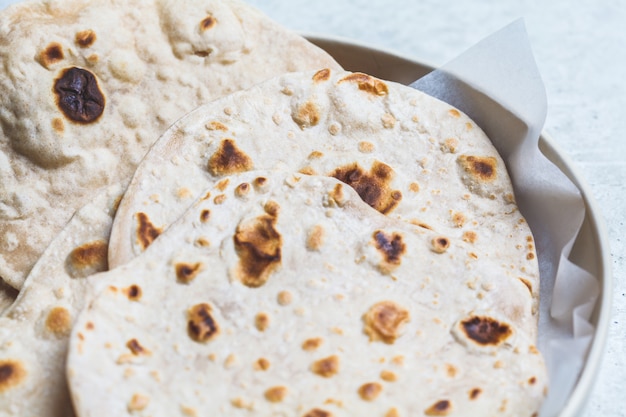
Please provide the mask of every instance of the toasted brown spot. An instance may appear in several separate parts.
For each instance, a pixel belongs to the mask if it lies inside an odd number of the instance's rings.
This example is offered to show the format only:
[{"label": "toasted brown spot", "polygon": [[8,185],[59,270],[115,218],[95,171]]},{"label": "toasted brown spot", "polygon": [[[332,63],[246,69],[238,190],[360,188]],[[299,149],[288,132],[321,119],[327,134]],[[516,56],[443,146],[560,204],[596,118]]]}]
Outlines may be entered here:
[{"label": "toasted brown spot", "polygon": [[206,209],[205,209],[201,211],[200,216],[200,221],[204,223],[205,223],[209,220],[210,216],[210,210]]},{"label": "toasted brown spot", "polygon": [[385,164],[377,161],[372,166],[369,172],[366,172],[356,163],[351,164],[338,168],[329,175],[347,184],[356,190],[362,200],[381,213],[387,214],[393,210],[399,203],[402,198],[402,194],[399,190],[390,190],[390,184],[393,178],[393,172],[392,168]]},{"label": "toasted brown spot", "polygon": [[270,402],[275,402],[273,403],[282,402],[286,396],[288,391],[286,387],[282,386],[275,386],[265,391],[264,395],[266,399]]},{"label": "toasted brown spot", "polygon": [[188,311],[188,333],[192,340],[203,343],[207,342],[213,339],[218,335],[220,330],[218,325],[212,315],[212,309],[210,305],[206,303],[202,303],[194,306]]},{"label": "toasted brown spot", "polygon": [[310,159],[318,159],[323,157],[324,155],[322,152],[318,151],[312,151],[307,158]]},{"label": "toasted brown spot", "polygon": [[304,167],[298,170],[298,173],[306,175],[317,175],[316,171],[311,167],[309,166],[305,167]]},{"label": "toasted brown spot", "polygon": [[99,87],[95,76],[90,72],[84,69],[75,67],[71,67],[62,71],[59,77],[55,81],[53,89],[57,99],[57,105],[64,115],[71,121],[81,124],[88,124],[97,121],[104,111],[105,105],[105,99]]},{"label": "toasted brown spot", "polygon": [[181,405],[181,411],[185,416],[192,417],[198,417],[198,415],[197,411],[193,408]]},{"label": "toasted brown spot", "polygon": [[328,195],[329,197],[329,202],[333,203],[337,206],[342,207],[345,203],[345,195],[343,189],[343,184],[336,184],[332,191],[330,191]]},{"label": "toasted brown spot", "polygon": [[162,233],[162,229],[154,226],[151,222],[149,218],[146,213],[141,212],[136,213],[137,223],[137,242],[140,246],[143,251]]},{"label": "toasted brown spot", "polygon": [[378,230],[374,232],[373,237],[375,246],[383,256],[383,263],[381,266],[384,272],[390,272],[401,264],[401,256],[405,254],[406,250],[406,246],[403,241],[403,237],[398,233],[387,234],[383,231]]},{"label": "toasted brown spot", "polygon": [[256,371],[257,370],[264,371],[268,370],[270,366],[270,362],[267,359],[263,358],[259,358],[255,363],[254,367]]},{"label": "toasted brown spot", "polygon": [[310,338],[306,340],[302,343],[302,349],[306,351],[312,351],[317,349],[322,345],[323,341],[323,339],[319,338]]},{"label": "toasted brown spot", "polygon": [[535,254],[533,252],[529,252],[526,257],[528,259],[526,260],[531,260],[535,258]]},{"label": "toasted brown spot", "polygon": [[309,230],[307,238],[306,245],[307,249],[311,251],[318,251],[322,246],[324,242],[325,232],[323,226],[319,225],[315,225]]},{"label": "toasted brown spot", "polygon": [[390,409],[389,409],[385,415],[385,417],[400,417],[400,415],[397,409],[395,407]]},{"label": "toasted brown spot", "polygon": [[357,84],[359,89],[373,95],[379,96],[383,96],[388,94],[388,86],[384,82],[369,75],[361,73],[353,73],[339,80],[339,83],[346,82],[353,82]]},{"label": "toasted brown spot", "polygon": [[373,143],[366,141],[361,141],[360,143],[359,141],[358,147],[359,151],[363,153],[370,153],[374,151],[375,147]]},{"label": "toasted brown spot", "polygon": [[512,333],[512,329],[508,324],[500,322],[490,317],[482,316],[473,316],[465,320],[461,321],[462,328],[466,336],[480,345],[498,345],[505,341]]},{"label": "toasted brown spot", "polygon": [[455,138],[450,138],[446,139],[440,149],[444,152],[452,153],[456,153],[459,143],[457,139]]},{"label": "toasted brown spot", "polygon": [[277,297],[278,304],[282,306],[286,306],[290,304],[293,300],[293,298],[292,294],[288,291],[280,291]]},{"label": "toasted brown spot", "polygon": [[532,283],[528,280],[520,277],[519,279],[528,289],[531,294],[533,293]]},{"label": "toasted brown spot", "polygon": [[216,196],[215,197],[213,200],[214,204],[218,205],[222,204],[226,201],[227,197],[225,194],[220,194]]},{"label": "toasted brown spot", "polygon": [[269,200],[264,206],[264,211],[270,216],[274,218],[276,218],[278,215],[280,211],[280,205],[275,201],[273,200]]},{"label": "toasted brown spot", "polygon": [[326,68],[320,70],[315,73],[312,79],[316,82],[327,81],[330,77],[331,73],[330,69]]},{"label": "toasted brown spot", "polygon": [[230,353],[224,362],[224,367],[228,369],[233,368],[238,365],[239,360],[237,356],[237,355]]},{"label": "toasted brown spot", "polygon": [[445,237],[440,236],[432,239],[431,243],[432,247],[432,250],[437,253],[444,253],[450,246],[450,241],[449,239]]},{"label": "toasted brown spot", "polygon": [[182,199],[192,197],[192,193],[191,192],[188,188],[184,187],[180,188],[179,188],[176,193],[177,197]]},{"label": "toasted brown spot", "polygon": [[464,214],[459,212],[455,212],[454,214],[453,212],[452,219],[453,223],[458,227],[462,227],[465,223],[466,222],[466,218]]},{"label": "toasted brown spot", "polygon": [[461,155],[459,160],[463,169],[476,179],[483,182],[492,182],[497,176],[497,160],[493,157],[487,157],[471,156]]},{"label": "toasted brown spot", "polygon": [[245,401],[243,398],[238,397],[231,400],[231,405],[236,408],[243,409],[252,410],[254,406],[252,402]]},{"label": "toasted brown spot", "polygon": [[228,130],[227,126],[220,122],[216,121],[210,121],[206,126],[207,129],[213,131],[217,130],[226,132]]},{"label": "toasted brown spot", "polygon": [[230,179],[228,178],[224,178],[226,179],[221,180],[216,184],[215,188],[219,189],[220,191],[224,191],[227,187],[230,182]]},{"label": "toasted brown spot", "polygon": [[316,408],[315,408],[306,413],[303,417],[333,417],[332,413],[331,413],[327,411]]},{"label": "toasted brown spot", "polygon": [[46,68],[50,68],[50,66],[64,59],[63,47],[59,43],[53,42],[48,45],[44,50],[40,52],[39,59],[40,64]]},{"label": "toasted brown spot", "polygon": [[244,197],[246,195],[250,192],[251,187],[249,183],[241,183],[236,187],[235,192],[236,196],[240,197]]},{"label": "toasted brown spot", "polygon": [[178,282],[183,283],[188,283],[195,279],[198,274],[202,268],[202,264],[200,263],[189,264],[185,263],[178,263],[175,267],[176,276]]},{"label": "toasted brown spot", "polygon": [[381,379],[387,382],[393,382],[397,381],[397,375],[392,371],[387,370],[383,370],[380,374]]},{"label": "toasted brown spot", "polygon": [[76,278],[83,277],[99,272],[108,270],[108,242],[101,240],[95,240],[84,244],[71,251],[66,260],[66,266],[71,276]]},{"label": "toasted brown spot", "polygon": [[297,125],[302,129],[314,126],[318,124],[320,120],[320,111],[317,105],[313,102],[307,101],[307,102],[297,107],[292,113],[292,118]]},{"label": "toasted brown spot", "polygon": [[96,33],[92,30],[84,30],[76,33],[75,38],[75,42],[78,46],[82,48],[86,48],[91,46],[95,43],[96,39]]},{"label": "toasted brown spot", "polygon": [[537,380],[537,378],[533,376],[534,377],[529,378],[528,382],[531,386],[532,385],[536,384]]},{"label": "toasted brown spot", "polygon": [[400,366],[404,365],[404,357],[403,355],[399,355],[392,358],[391,361],[394,365]]},{"label": "toasted brown spot", "polygon": [[95,327],[93,323],[94,322],[87,322],[85,327],[86,327],[87,330],[93,330]]},{"label": "toasted brown spot", "polygon": [[144,409],[148,406],[149,402],[149,397],[139,394],[134,394],[129,402],[127,406],[128,410],[128,411],[132,412],[136,411],[140,411]]},{"label": "toasted brown spot", "polygon": [[45,324],[47,330],[55,335],[60,336],[68,335],[71,330],[71,317],[70,313],[66,308],[62,307],[54,307],[48,314]]},{"label": "toasted brown spot", "polygon": [[208,239],[201,237],[196,240],[195,245],[201,247],[208,247],[210,246],[210,242]]},{"label": "toasted brown spot", "polygon": [[269,326],[270,319],[268,315],[265,313],[258,313],[255,317],[255,326],[260,332],[265,331]]},{"label": "toasted brown spot", "polygon": [[448,400],[440,400],[435,403],[423,412],[428,416],[445,416],[449,415],[452,410],[452,403]]},{"label": "toasted brown spot", "polygon": [[244,152],[237,148],[235,141],[232,139],[225,139],[220,142],[219,147],[209,160],[208,165],[208,169],[211,174],[217,176],[225,175],[243,172],[251,170],[253,167],[253,163],[250,157]]},{"label": "toasted brown spot", "polygon": [[151,352],[147,349],[142,346],[137,339],[134,338],[129,340],[126,344],[127,348],[131,351],[133,355],[138,356],[146,355],[150,355]]},{"label": "toasted brown spot", "polygon": [[337,355],[332,355],[332,356],[319,360],[313,363],[311,367],[311,371],[316,374],[325,378],[329,378],[338,373],[339,369],[339,359]]},{"label": "toasted brown spot", "polygon": [[382,391],[382,387],[379,383],[376,382],[372,383],[367,383],[362,385],[358,390],[358,392],[361,398],[366,401],[372,401],[376,399]]},{"label": "toasted brown spot", "polygon": [[217,24],[217,20],[212,16],[210,15],[206,17],[200,22],[200,23],[199,27],[201,32],[212,28]]},{"label": "toasted brown spot", "polygon": [[282,237],[275,228],[276,217],[268,214],[265,214],[251,220],[238,225],[234,238],[235,247],[240,260],[238,275],[239,280],[246,286],[255,288],[264,284],[268,279],[270,275],[281,263],[281,257]]},{"label": "toasted brown spot", "polygon": [[450,109],[448,112],[450,115],[456,118],[460,117],[460,115],[461,115],[459,111],[455,109]]},{"label": "toasted brown spot", "polygon": [[469,393],[469,398],[470,400],[474,400],[478,398],[481,395],[482,391],[480,388],[473,388]]},{"label": "toasted brown spot", "polygon": [[382,116],[381,121],[385,129],[390,129],[394,127],[397,121],[393,115],[389,113],[386,113]]},{"label": "toasted brown spot", "polygon": [[20,385],[25,380],[27,373],[24,367],[20,361],[12,359],[0,359],[0,393],[2,393]]},{"label": "toasted brown spot", "polygon": [[123,290],[124,294],[127,296],[129,300],[134,301],[138,301],[140,300],[142,296],[142,292],[141,288],[137,285],[131,285]]},{"label": "toasted brown spot", "polygon": [[475,243],[477,239],[477,235],[476,232],[472,231],[467,231],[463,233],[463,238],[462,236],[463,241],[470,243]]},{"label": "toasted brown spot", "polygon": [[409,184],[409,190],[416,193],[420,191],[420,187],[418,183],[412,182],[414,183]]},{"label": "toasted brown spot", "polygon": [[65,128],[64,124],[63,119],[59,118],[54,118],[52,121],[52,127],[57,133],[61,134],[64,132]]},{"label": "toasted brown spot", "polygon": [[508,404],[508,400],[507,399],[503,399],[500,406],[498,410],[499,411],[503,413],[506,412]]},{"label": "toasted brown spot", "polygon": [[447,376],[451,377],[452,378],[456,376],[458,371],[456,367],[450,364],[446,364],[445,367]]},{"label": "toasted brown spot", "polygon": [[391,344],[401,335],[401,330],[404,323],[410,320],[409,311],[392,301],[382,301],[372,306],[363,318],[365,324],[364,331],[369,337],[370,341],[383,341],[384,343]]}]

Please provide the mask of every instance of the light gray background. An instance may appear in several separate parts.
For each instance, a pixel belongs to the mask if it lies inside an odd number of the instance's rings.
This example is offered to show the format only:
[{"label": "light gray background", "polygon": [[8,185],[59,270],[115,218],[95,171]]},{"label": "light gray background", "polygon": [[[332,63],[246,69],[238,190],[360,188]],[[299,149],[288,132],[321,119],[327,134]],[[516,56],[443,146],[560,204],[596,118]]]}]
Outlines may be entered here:
[{"label": "light gray background", "polygon": [[[585,417],[626,417],[626,284],[623,279],[626,272],[625,250],[626,178],[626,28],[626,0],[449,0],[445,1],[425,0],[247,0],[252,4],[283,25],[300,32],[346,37],[376,47],[385,48],[436,66],[442,65],[481,39],[520,17],[524,18],[539,69],[543,76],[547,92],[549,108],[545,130],[567,154],[590,187],[593,195],[602,211],[609,235],[614,281],[613,313],[605,357]],[[0,0],[0,8],[14,1]]]}]

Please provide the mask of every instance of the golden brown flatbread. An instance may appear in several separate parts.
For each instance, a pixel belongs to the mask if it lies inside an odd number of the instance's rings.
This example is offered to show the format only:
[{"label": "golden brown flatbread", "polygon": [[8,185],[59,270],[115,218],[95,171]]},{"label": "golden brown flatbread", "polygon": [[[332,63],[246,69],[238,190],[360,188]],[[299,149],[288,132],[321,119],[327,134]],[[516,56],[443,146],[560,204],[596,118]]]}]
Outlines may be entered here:
[{"label": "golden brown flatbread", "polygon": [[68,361],[68,379],[78,416],[186,415],[339,417],[360,415],[377,416],[531,416],[539,410],[547,384],[544,364],[535,346],[535,316],[529,290],[509,265],[518,262],[516,252],[498,256],[476,249],[473,244],[385,216],[365,203],[354,189],[334,178],[272,171],[224,175],[221,182],[203,191],[198,201],[139,256],[100,277],[105,284],[79,317],[72,333]]},{"label": "golden brown flatbread", "polygon": [[140,0],[131,2],[115,0],[55,0],[49,1],[27,1],[11,6],[0,12],[0,60],[3,64],[0,84],[0,278],[18,290],[35,261],[76,210],[85,204],[101,189],[129,177],[149,147],[171,123],[201,103],[288,71],[338,66],[331,57],[296,34],[284,29],[253,8],[236,0]]}]

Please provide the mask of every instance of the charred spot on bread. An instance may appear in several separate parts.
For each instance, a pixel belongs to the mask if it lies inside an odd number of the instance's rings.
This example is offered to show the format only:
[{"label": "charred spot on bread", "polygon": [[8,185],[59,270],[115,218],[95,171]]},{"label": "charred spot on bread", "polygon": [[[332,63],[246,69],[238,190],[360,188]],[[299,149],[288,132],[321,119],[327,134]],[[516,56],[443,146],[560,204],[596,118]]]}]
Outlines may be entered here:
[{"label": "charred spot on bread", "polygon": [[393,301],[382,301],[372,306],[364,316],[363,319],[365,324],[364,331],[369,337],[370,341],[381,341],[387,344],[393,344],[397,338],[401,336],[404,323],[408,322],[410,318],[408,311]]},{"label": "charred spot on bread", "polygon": [[212,314],[212,307],[206,303],[202,303],[196,305],[189,309],[188,314],[188,323],[187,327],[188,333],[191,339],[197,342],[204,343],[213,339],[218,335],[220,330],[218,324]]},{"label": "charred spot on bread", "polygon": [[216,176],[225,175],[243,172],[251,170],[253,167],[252,159],[243,151],[236,146],[236,142],[232,139],[225,139],[220,142],[219,148],[210,158],[208,162],[208,169],[211,174]]},{"label": "charred spot on bread", "polygon": [[105,98],[101,91],[95,76],[91,72],[81,68],[75,67],[64,69],[55,82],[53,90],[57,98],[57,104],[62,113],[71,121],[81,124],[89,124],[97,121],[104,112],[105,104]]},{"label": "charred spot on bread", "polygon": [[375,209],[383,214],[387,214],[394,210],[402,199],[402,193],[398,190],[393,190],[389,187],[393,177],[393,169],[389,166],[377,160],[372,166],[369,172],[365,171],[357,162],[337,168],[328,175],[350,186],[358,193],[362,200]]},{"label": "charred spot on bread", "polygon": [[147,214],[142,212],[136,213],[137,225],[137,242],[143,251],[162,233],[162,229],[155,226],[150,220]]},{"label": "charred spot on bread", "polygon": [[237,278],[246,286],[255,288],[261,286],[268,280],[271,273],[280,265],[282,257],[282,235],[275,229],[276,219],[275,215],[265,214],[238,225],[234,237],[233,236],[236,251],[239,258],[239,266],[237,274]]},{"label": "charred spot on bread", "polygon": [[26,378],[27,374],[24,366],[21,361],[13,359],[0,359],[0,393],[3,393],[22,384]]}]

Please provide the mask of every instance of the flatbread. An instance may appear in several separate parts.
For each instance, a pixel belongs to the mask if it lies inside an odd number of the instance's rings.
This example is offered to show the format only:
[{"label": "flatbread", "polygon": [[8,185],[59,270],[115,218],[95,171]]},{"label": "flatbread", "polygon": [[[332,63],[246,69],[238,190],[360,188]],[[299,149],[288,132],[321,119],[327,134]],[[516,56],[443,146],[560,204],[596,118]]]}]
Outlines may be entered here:
[{"label": "flatbread", "polygon": [[78,313],[85,307],[87,290],[98,282],[98,273],[108,269],[106,250],[113,216],[124,188],[114,184],[77,212],[44,252],[26,280],[17,300],[0,318],[0,417],[70,417],[74,416],[65,374],[65,367],[70,331]]},{"label": "flatbread", "polygon": [[72,333],[68,361],[68,378],[77,416],[132,416],[333,416],[530,416],[538,412],[547,384],[543,361],[535,346],[536,318],[528,288],[518,278],[519,271],[509,267],[520,254],[512,252],[506,257],[487,257],[470,243],[384,216],[366,204],[352,188],[333,178],[283,172],[249,172],[224,176],[224,181],[201,193],[202,197],[140,255],[126,264],[104,274],[106,285],[79,317]]},{"label": "flatbread", "polygon": [[335,177],[354,187],[367,203],[389,217],[403,220],[450,238],[470,242],[472,256],[505,257],[528,287],[536,308],[538,304],[539,277],[532,235],[515,203],[512,186],[503,162],[487,136],[464,114],[447,104],[411,88],[358,73],[327,69],[321,71],[286,74],[202,106],[180,120],[159,139],[139,166],[122,201],[112,229],[109,258],[112,267],[123,264],[142,251],[183,212],[205,188],[222,180],[225,175],[251,169],[276,169]]},{"label": "flatbread", "polygon": [[296,34],[285,29],[251,7],[236,0],[139,0],[130,2],[118,0],[23,1],[0,12],[0,59],[3,63],[0,80],[0,278],[18,290],[35,261],[76,210],[101,189],[129,177],[148,148],[169,125],[199,104],[287,71],[339,67],[331,57]]}]

